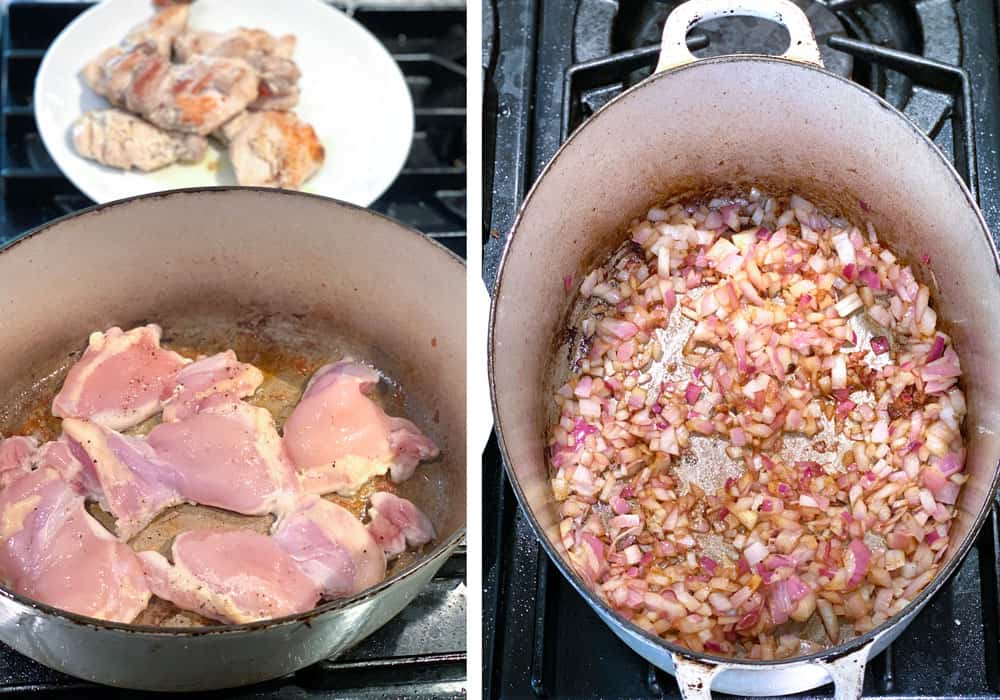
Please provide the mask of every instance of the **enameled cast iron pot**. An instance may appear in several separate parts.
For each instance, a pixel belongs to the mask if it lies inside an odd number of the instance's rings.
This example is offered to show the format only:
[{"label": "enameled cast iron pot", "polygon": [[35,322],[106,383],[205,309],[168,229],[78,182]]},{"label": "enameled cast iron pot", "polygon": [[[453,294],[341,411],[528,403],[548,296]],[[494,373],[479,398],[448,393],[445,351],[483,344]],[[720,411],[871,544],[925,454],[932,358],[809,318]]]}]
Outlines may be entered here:
[{"label": "enameled cast iron pot", "polygon": [[[898,111],[868,90],[823,69],[807,18],[788,0],[693,0],[676,9],[667,20],[657,73],[609,103],[572,135],[547,166],[524,203],[502,258],[490,319],[489,366],[494,413],[508,476],[535,532],[555,564],[609,627],[641,656],[677,676],[685,697],[709,696],[710,688],[734,694],[767,695],[801,692],[834,680],[838,699],[860,697],[865,664],[899,634],[956,569],[974,541],[997,491],[1000,411],[1000,304],[997,251],[972,196],[939,150]],[[558,534],[558,515],[548,482],[544,451],[556,363],[566,354],[557,339],[573,296],[562,288],[567,275],[578,281],[624,240],[627,223],[656,204],[678,198],[748,189],[754,185],[773,194],[796,192],[855,221],[870,220],[893,250],[913,262],[928,254],[934,267],[915,271],[932,291],[933,300],[961,358],[969,410],[966,422],[968,482],[963,489],[949,549],[938,576],[905,610],[879,628],[823,652],[784,661],[740,661],[694,652],[651,635],[614,613],[573,573]],[[785,24],[792,41],[784,57],[740,55],[697,60],[686,50],[685,35],[700,20],[731,15],[757,15]]]},{"label": "enameled cast iron pot", "polygon": [[226,335],[238,324],[263,324],[322,355],[331,339],[346,336],[377,353],[381,365],[419,405],[410,415],[440,444],[442,459],[422,465],[400,491],[431,517],[439,536],[424,555],[406,566],[395,566],[386,581],[354,597],[330,602],[302,615],[251,624],[184,629],[107,623],[59,611],[0,588],[0,640],[41,663],[77,677],[121,687],[172,691],[216,689],[273,679],[344,651],[392,618],[416,596],[463,539],[465,520],[466,391],[465,272],[463,262],[437,243],[379,214],[329,199],[285,191],[243,188],[219,188],[154,194],[95,207],[36,229],[0,251],[0,404],[6,404],[39,384],[54,361],[81,346],[91,330],[149,321],[197,335],[224,348]]}]

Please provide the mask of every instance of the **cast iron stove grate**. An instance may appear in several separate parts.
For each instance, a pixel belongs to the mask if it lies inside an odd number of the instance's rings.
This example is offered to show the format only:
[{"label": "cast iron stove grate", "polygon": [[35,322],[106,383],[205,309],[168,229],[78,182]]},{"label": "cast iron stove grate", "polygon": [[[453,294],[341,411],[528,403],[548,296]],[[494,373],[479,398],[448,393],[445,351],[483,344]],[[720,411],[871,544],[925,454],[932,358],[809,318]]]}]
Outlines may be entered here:
[{"label": "cast iron stove grate", "polygon": [[[403,70],[416,107],[416,136],[402,174],[372,207],[420,230],[464,257],[466,249],[465,218],[465,10],[431,3],[390,10],[354,3],[354,16],[386,45]],[[465,550],[462,546],[412,604],[379,631],[336,660],[323,661],[293,675],[266,684],[224,692],[226,697],[281,698],[457,698],[466,695]],[[93,204],[62,176],[46,152],[37,133],[31,101],[35,75],[46,48],[65,25],[90,5],[85,3],[13,2],[3,16],[2,77],[2,122],[0,126],[0,244],[37,225]],[[132,697],[131,693],[114,691],[75,680],[35,663],[0,644],[0,694],[83,698]]]},{"label": "cast iron stove grate", "polygon": [[[487,76],[484,123],[487,192],[484,226],[484,278],[492,286],[504,243],[524,194],[566,137],[601,105],[648,73],[655,61],[662,20],[676,0],[584,0],[556,5],[532,0],[503,0],[495,5],[489,32],[495,49],[485,57]],[[521,513],[503,471],[495,438],[484,455],[484,627],[485,691],[489,698],[560,697],[679,698],[675,679],[651,666],[616,638],[550,564]],[[839,69],[894,103],[933,138],[977,191],[985,216],[994,232],[1000,224],[1000,184],[997,179],[998,117],[998,67],[996,6],[989,0],[890,2],[881,0],[832,0],[813,12],[833,14],[847,29],[826,37],[825,53],[841,55]],[[996,508],[961,569],[899,639],[869,665],[864,692],[867,698],[1000,697],[1000,628],[997,621],[1000,539]],[[689,48],[710,50],[714,28],[699,26],[689,37]],[[831,685],[800,697],[830,697]],[[801,5],[816,5],[812,0],[796,0]],[[902,21],[886,24],[898,14]]]}]

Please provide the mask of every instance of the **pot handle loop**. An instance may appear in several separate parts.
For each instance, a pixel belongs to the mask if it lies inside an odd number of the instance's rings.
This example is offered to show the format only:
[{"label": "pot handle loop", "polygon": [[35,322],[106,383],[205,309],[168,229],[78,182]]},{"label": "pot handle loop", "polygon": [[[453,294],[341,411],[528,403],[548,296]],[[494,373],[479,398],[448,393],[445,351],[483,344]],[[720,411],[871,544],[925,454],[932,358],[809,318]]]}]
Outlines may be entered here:
[{"label": "pot handle loop", "polygon": [[867,661],[875,639],[858,650],[847,655],[830,661],[821,661],[817,663],[825,668],[833,682],[835,690],[834,695],[834,700],[859,700],[862,696]]},{"label": "pot handle loop", "polygon": [[711,700],[711,683],[714,678],[724,667],[719,665],[709,664],[689,659],[675,653],[672,656],[674,668],[674,673],[683,700]]},{"label": "pot handle loop", "polygon": [[704,20],[736,16],[754,16],[777,22],[787,29],[790,39],[789,46],[782,58],[823,66],[815,36],[805,13],[790,0],[689,0],[672,11],[664,25],[660,57],[655,72],[660,72],[696,61],[696,57],[687,49],[686,36],[693,27]]}]

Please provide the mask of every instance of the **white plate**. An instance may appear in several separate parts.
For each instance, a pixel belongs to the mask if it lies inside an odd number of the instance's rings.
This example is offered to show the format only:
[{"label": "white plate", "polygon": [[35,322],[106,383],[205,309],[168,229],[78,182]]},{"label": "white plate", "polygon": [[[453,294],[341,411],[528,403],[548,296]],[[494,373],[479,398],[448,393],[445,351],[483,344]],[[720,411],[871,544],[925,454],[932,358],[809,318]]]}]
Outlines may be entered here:
[{"label": "white plate", "polygon": [[[394,180],[405,162],[413,138],[414,116],[411,96],[398,66],[379,41],[354,20],[319,0],[198,0],[191,7],[190,27],[221,32],[241,26],[263,28],[274,34],[295,34],[297,42],[294,58],[302,71],[300,104],[294,110],[315,129],[327,152],[323,166],[301,189],[365,206],[376,200]],[[84,111],[108,106],[105,100],[92,92],[82,81],[79,74],[85,63],[105,48],[117,44],[130,28],[153,15],[152,0],[107,0],[82,13],[54,41],[42,61],[35,84],[34,105],[40,135],[53,160],[76,187],[98,203],[151,192],[186,187],[236,184],[226,153],[214,146],[201,163],[171,166],[151,173],[127,172],[103,166],[77,155],[70,140],[71,123]]]}]

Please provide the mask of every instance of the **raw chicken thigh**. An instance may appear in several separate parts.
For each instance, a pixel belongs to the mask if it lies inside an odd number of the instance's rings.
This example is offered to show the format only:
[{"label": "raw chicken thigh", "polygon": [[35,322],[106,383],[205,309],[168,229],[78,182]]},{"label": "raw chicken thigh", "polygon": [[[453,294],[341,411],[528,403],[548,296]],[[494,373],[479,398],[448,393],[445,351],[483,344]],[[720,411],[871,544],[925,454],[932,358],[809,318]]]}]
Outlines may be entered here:
[{"label": "raw chicken thigh", "polygon": [[90,462],[96,472],[101,488],[106,509],[117,519],[117,536],[126,541],[142,530],[163,510],[183,502],[184,498],[164,477],[164,468],[151,446],[142,438],[127,436],[98,425],[74,419],[64,419],[63,424],[64,433],[72,440],[71,446],[81,462]]},{"label": "raw chicken thigh", "polygon": [[175,490],[186,501],[217,507],[248,515],[260,515],[277,511],[285,499],[293,495],[298,487],[293,467],[285,456],[282,444],[269,411],[239,401],[229,402],[224,400],[218,405],[205,408],[200,412],[175,422],[162,423],[154,428],[146,438],[158,464],[158,479]]},{"label": "raw chicken thigh", "polygon": [[103,333],[97,332],[91,334],[88,347],[81,358],[69,371],[62,387],[53,402],[52,415],[63,418],[80,418],[119,431],[136,425],[159,412],[162,400],[171,395],[176,374],[189,361],[178,354],[160,347],[161,328],[151,324],[124,332],[116,326]]},{"label": "raw chicken thigh", "polygon": [[176,377],[174,393],[164,402],[163,415],[164,423],[183,419],[198,412],[200,406],[218,396],[228,399],[241,399],[252,395],[263,382],[263,375],[260,370],[250,364],[239,362],[232,349],[212,356],[200,359],[182,368]]},{"label": "raw chicken thigh", "polygon": [[294,509],[279,519],[274,528],[273,540],[296,561],[301,570],[318,586],[324,597],[336,598],[352,595],[383,581],[386,570],[386,560],[381,548],[362,523],[347,510],[331,502],[315,496],[305,496]]},{"label": "raw chicken thigh", "polygon": [[439,452],[435,444],[407,420],[388,416],[367,394],[379,380],[379,374],[362,364],[347,360],[321,368],[310,381],[301,400],[285,423],[283,438],[290,457],[300,473],[306,492],[351,495],[372,477],[390,472],[395,482],[408,478],[419,461],[436,457]]},{"label": "raw chicken thigh", "polygon": [[269,411],[240,402],[222,401],[182,420],[159,424],[144,438],[127,436],[96,425],[71,419],[64,420],[63,426],[82,462],[92,464],[98,478],[106,507],[117,519],[119,536],[128,539],[144,528],[164,509],[183,502],[212,506],[247,515],[260,515],[280,510],[282,504],[296,493],[298,486],[293,468],[285,455]]},{"label": "raw chicken thigh", "polygon": [[34,438],[26,436],[13,436],[5,439],[0,439],[0,488],[6,487],[10,483],[29,471],[34,464],[39,443]]},{"label": "raw chicken thigh", "polygon": [[[19,593],[60,608],[96,618],[127,622],[136,618],[153,594],[180,607],[223,622],[244,623],[312,610],[320,599],[353,596],[384,580],[388,559],[435,538],[432,522],[411,502],[387,492],[372,495],[365,523],[348,510],[315,494],[335,490],[350,495],[375,475],[388,473],[396,480],[409,478],[419,461],[437,456],[438,449],[411,421],[387,415],[368,395],[380,378],[373,369],[349,360],[323,367],[313,376],[280,436],[270,410],[245,402],[264,382],[264,373],[229,350],[192,361],[160,345],[162,330],[154,324],[125,331],[117,327],[92,334],[81,358],[71,367],[51,407],[54,415],[63,418],[61,436],[42,444],[29,435],[0,439],[0,581]],[[183,503],[209,506],[241,514],[277,516],[269,536],[242,529],[187,530],[173,538],[170,561],[156,551],[135,552],[130,548],[163,536],[157,526],[136,538],[164,510]],[[115,537],[88,513],[84,503],[94,501],[115,519]],[[162,420],[143,436],[144,422],[162,410]]]},{"label": "raw chicken thigh", "polygon": [[55,469],[59,474],[61,478],[88,499],[99,503],[105,510],[109,510],[94,464],[88,459],[80,460],[77,453],[84,454],[78,447],[75,452],[71,441],[67,436],[61,435],[57,440],[44,443],[39,449],[36,458],[37,462]]},{"label": "raw chicken thigh", "polygon": [[387,558],[391,558],[403,553],[408,545],[415,548],[432,541],[436,536],[434,528],[429,519],[411,502],[388,492],[379,491],[372,495],[368,512],[370,520],[367,526],[369,532],[381,546]]},{"label": "raw chicken thigh", "polygon": [[90,617],[121,622],[131,622],[146,606],[151,595],[136,554],[127,546],[117,540],[86,512],[83,497],[60,478],[59,472],[43,464],[34,471],[24,475],[0,491],[0,577],[16,592],[52,606]]},{"label": "raw chicken thigh", "polygon": [[173,565],[157,552],[148,551],[139,553],[150,587],[156,595],[180,607],[223,622],[244,623],[290,615],[312,609],[319,599],[319,590],[274,539],[244,530],[221,530],[209,529],[188,531],[177,536],[172,545]]}]

